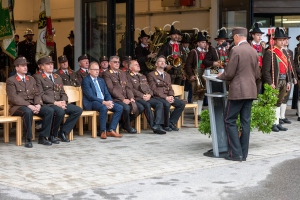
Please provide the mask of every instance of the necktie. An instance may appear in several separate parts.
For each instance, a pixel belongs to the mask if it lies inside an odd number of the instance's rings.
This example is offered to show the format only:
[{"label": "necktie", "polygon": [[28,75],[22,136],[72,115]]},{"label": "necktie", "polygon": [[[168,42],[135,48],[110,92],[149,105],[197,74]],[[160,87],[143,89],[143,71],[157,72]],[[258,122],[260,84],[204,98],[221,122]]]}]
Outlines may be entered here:
[{"label": "necktie", "polygon": [[94,85],[96,89],[97,94],[97,98],[102,99],[104,99],[103,95],[99,86],[96,81],[98,80],[96,79],[93,80],[94,84]]},{"label": "necktie", "polygon": [[163,77],[161,78],[164,78],[164,75],[163,74],[159,74]]},{"label": "necktie", "polygon": [[64,72],[66,73],[64,74],[69,75],[67,71]]},{"label": "necktie", "polygon": [[54,81],[52,75],[49,75],[49,79],[54,83]]},{"label": "necktie", "polygon": [[22,80],[25,84],[25,78],[22,78]]}]

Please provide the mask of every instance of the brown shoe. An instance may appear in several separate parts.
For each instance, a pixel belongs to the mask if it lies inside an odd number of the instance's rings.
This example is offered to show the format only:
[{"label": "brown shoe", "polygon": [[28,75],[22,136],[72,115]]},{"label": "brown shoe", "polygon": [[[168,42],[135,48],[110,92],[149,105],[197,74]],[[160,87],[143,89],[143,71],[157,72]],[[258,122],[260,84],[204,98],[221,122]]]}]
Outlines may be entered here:
[{"label": "brown shoe", "polygon": [[102,139],[106,139],[107,138],[106,131],[102,131],[100,137]]},{"label": "brown shoe", "polygon": [[122,136],[122,134],[120,134],[116,133],[113,129],[112,131],[108,131],[107,134],[108,137],[114,137],[121,138]]}]

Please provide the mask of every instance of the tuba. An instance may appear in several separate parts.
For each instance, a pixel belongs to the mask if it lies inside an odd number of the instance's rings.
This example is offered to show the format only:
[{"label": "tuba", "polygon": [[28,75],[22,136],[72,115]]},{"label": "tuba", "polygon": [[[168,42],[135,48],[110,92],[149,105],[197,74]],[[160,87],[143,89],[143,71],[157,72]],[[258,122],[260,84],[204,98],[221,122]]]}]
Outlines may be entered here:
[{"label": "tuba", "polygon": [[177,58],[172,57],[172,55],[168,55],[166,59],[167,59],[167,64],[172,66],[176,68],[180,67],[182,63],[182,59],[179,57],[175,57]]},{"label": "tuba", "polygon": [[[155,28],[156,32],[155,30],[154,36],[152,40],[152,43],[149,44],[149,51],[153,53],[157,54],[164,43],[168,36],[167,32],[160,28],[156,27]],[[153,70],[155,69],[155,65],[156,57],[152,58],[149,58],[146,63],[147,68],[151,70]]]}]

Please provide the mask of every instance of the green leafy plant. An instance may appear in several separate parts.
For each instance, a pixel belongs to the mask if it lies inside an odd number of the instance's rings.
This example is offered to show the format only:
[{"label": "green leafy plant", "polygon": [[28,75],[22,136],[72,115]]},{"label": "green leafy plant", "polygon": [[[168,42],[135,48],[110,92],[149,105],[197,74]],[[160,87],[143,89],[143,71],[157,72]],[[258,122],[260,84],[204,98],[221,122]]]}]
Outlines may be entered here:
[{"label": "green leafy plant", "polygon": [[[265,83],[264,88],[264,93],[258,95],[258,100],[253,101],[251,112],[252,112],[251,119],[251,130],[255,129],[256,128],[263,133],[270,133],[271,131],[272,126],[276,118],[275,115],[275,110],[276,106],[275,105],[277,101],[278,97],[277,96],[279,92],[278,90],[274,89],[269,85]],[[201,121],[199,124],[198,130],[202,133],[201,134],[207,135],[210,137],[211,133],[210,124],[209,111],[207,110],[203,110],[200,116],[201,117]],[[239,117],[238,117],[237,121],[237,125],[240,131],[242,129]]]}]

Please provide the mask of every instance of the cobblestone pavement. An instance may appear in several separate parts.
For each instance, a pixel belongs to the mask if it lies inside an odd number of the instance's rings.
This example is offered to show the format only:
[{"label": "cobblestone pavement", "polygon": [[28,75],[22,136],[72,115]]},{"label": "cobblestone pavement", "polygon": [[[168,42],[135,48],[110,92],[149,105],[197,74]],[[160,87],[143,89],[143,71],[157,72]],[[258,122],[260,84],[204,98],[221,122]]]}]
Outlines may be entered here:
[{"label": "cobblestone pavement", "polygon": [[[0,176],[0,199],[51,199],[57,195],[79,193],[90,189],[113,186],[119,184],[124,184],[133,181],[192,172],[198,170],[207,170],[224,166],[229,166],[236,163],[222,159],[206,157],[202,154],[211,148],[211,139],[206,136],[200,134],[196,128],[192,128],[192,116],[187,116],[185,126],[178,132],[171,132],[164,135],[157,135],[148,130],[142,130],[142,134],[124,134],[124,138],[109,138],[103,141],[99,137],[94,139],[90,137],[90,132],[86,131],[84,136],[74,135],[74,141],[50,146],[37,145],[37,140],[33,142],[34,147],[31,149],[15,146],[15,141],[12,134],[9,143],[0,143],[0,161],[1,165]],[[249,156],[246,163],[286,155],[298,154],[300,143],[299,135],[300,123],[296,121],[295,110],[288,110],[287,116],[294,123],[284,126],[290,129],[285,132],[266,134],[255,132],[251,133]],[[104,199],[120,199],[107,197]]]}]

